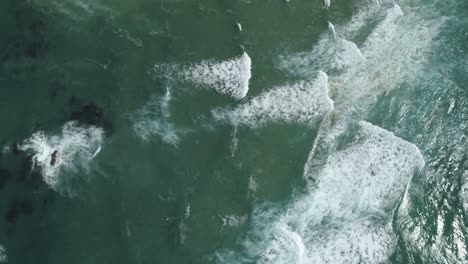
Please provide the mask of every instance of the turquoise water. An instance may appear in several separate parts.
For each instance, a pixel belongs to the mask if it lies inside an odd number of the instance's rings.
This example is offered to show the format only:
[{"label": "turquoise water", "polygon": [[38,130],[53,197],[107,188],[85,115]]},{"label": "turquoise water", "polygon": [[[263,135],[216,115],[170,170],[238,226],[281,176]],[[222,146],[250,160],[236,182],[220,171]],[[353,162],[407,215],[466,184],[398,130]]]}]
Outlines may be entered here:
[{"label": "turquoise water", "polygon": [[330,0],[296,0],[240,1],[165,0],[5,0],[0,2],[0,119],[2,123],[0,131],[0,263],[301,263],[468,263],[468,137],[468,2],[461,0]]}]

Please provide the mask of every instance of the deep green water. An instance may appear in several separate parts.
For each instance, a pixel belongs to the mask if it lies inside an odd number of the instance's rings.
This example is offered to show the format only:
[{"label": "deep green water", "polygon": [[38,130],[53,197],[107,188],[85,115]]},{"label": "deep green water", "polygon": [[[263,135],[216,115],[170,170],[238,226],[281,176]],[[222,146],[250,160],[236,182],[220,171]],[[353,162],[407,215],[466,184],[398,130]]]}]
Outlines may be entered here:
[{"label": "deep green water", "polygon": [[459,0],[332,0],[329,8],[320,0],[1,0],[0,5],[0,215],[0,263],[38,263],[56,264],[135,263],[330,263],[468,263],[468,1]]}]

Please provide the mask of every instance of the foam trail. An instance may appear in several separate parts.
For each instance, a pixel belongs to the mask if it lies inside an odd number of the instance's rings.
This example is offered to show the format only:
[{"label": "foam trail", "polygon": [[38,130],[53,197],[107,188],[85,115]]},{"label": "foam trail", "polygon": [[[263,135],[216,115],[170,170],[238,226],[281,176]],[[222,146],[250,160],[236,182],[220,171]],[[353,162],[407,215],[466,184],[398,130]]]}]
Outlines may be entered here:
[{"label": "foam trail", "polygon": [[226,121],[236,126],[260,127],[272,122],[289,123],[309,124],[329,112],[333,109],[333,102],[328,95],[328,77],[324,72],[320,72],[315,80],[311,81],[301,81],[292,84],[275,87],[265,92],[245,103],[233,108],[229,107],[214,109],[212,113],[215,119],[221,121]]},{"label": "foam trail", "polygon": [[381,263],[387,261],[396,244],[396,239],[391,226],[392,213],[407,185],[415,172],[424,166],[424,159],[416,146],[395,136],[390,132],[365,122],[360,122],[351,144],[341,146],[341,150],[331,153],[326,161],[317,172],[316,181],[309,181],[307,194],[297,197],[287,208],[278,210],[270,207],[256,208],[253,213],[251,231],[243,242],[243,252],[222,251],[217,253],[218,263],[271,263],[276,264],[297,263]]},{"label": "foam trail", "polygon": [[222,94],[228,95],[235,99],[242,99],[247,95],[249,88],[249,81],[251,77],[251,59],[245,51],[243,54],[230,60],[222,61],[207,60],[202,62],[190,65],[172,65],[170,64],[154,65],[154,74],[172,78],[176,78],[179,80],[190,82],[201,88],[211,88]]},{"label": "foam trail", "polygon": [[169,121],[170,117],[169,105],[171,98],[171,93],[169,88],[163,97],[156,96],[152,96],[147,103],[131,116],[133,123],[132,127],[137,136],[146,142],[151,141],[155,136],[159,136],[163,142],[168,144],[177,145],[180,139],[181,130],[177,128]]},{"label": "foam trail", "polygon": [[6,250],[3,245],[0,245],[0,263],[7,263],[8,261],[8,257],[6,251]]},{"label": "foam trail", "polygon": [[45,182],[55,190],[59,190],[61,179],[66,173],[76,173],[82,170],[88,170],[92,160],[97,154],[101,147],[104,136],[103,129],[93,126],[81,127],[75,122],[68,122],[62,128],[61,133],[49,136],[45,132],[41,131],[35,133],[28,139],[23,142],[19,149],[32,155],[33,162],[33,166],[40,168]]},{"label": "foam trail", "polygon": [[236,127],[234,127],[232,134],[232,138],[230,146],[229,150],[230,148],[231,157],[234,157],[237,151],[238,147],[238,138],[237,133],[238,135],[238,128]]}]

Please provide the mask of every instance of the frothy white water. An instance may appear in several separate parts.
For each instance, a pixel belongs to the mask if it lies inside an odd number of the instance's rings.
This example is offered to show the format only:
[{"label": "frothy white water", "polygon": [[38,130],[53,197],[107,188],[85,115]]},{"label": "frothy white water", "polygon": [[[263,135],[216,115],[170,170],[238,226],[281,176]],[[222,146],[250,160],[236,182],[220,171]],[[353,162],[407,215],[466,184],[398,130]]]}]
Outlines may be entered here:
[{"label": "frothy white water", "polygon": [[8,257],[6,251],[6,250],[3,245],[0,245],[0,263],[7,263],[8,261]]},{"label": "frothy white water", "polygon": [[460,200],[462,201],[463,207],[465,211],[465,214],[468,215],[468,170],[466,170],[463,175],[462,183],[462,187],[460,193]]},{"label": "frothy white water", "polygon": [[177,128],[169,121],[170,117],[169,105],[171,98],[171,93],[169,89],[163,97],[156,96],[152,96],[149,101],[131,116],[133,123],[132,127],[137,136],[146,142],[151,141],[156,136],[160,137],[162,141],[168,144],[177,145],[180,139],[179,135],[184,132]]},{"label": "frothy white water", "polygon": [[360,122],[352,143],[341,147],[338,151],[331,153],[326,161],[317,172],[316,180],[308,182],[308,194],[298,197],[284,210],[257,208],[252,217],[252,227],[247,239],[243,243],[244,253],[218,252],[218,260],[222,263],[250,263],[254,260],[258,263],[381,263],[387,261],[396,244],[396,239],[391,226],[392,213],[415,172],[424,166],[424,159],[416,146],[399,138],[395,137],[392,133],[365,122]]},{"label": "frothy white water", "polygon": [[324,0],[324,4],[326,9],[328,9],[330,6],[331,5],[331,1],[329,0]]},{"label": "frothy white water", "polygon": [[100,149],[104,138],[104,133],[103,129],[93,126],[88,126],[84,127],[80,126],[75,122],[68,122],[63,127],[61,133],[52,135],[48,135],[43,131],[36,132],[28,139],[23,142],[18,148],[32,155],[33,162],[33,166],[41,169],[42,175],[44,180],[49,186],[55,190],[60,190],[61,177],[64,177],[66,173],[75,174],[79,172],[87,171],[92,160]]},{"label": "frothy white water", "polygon": [[335,29],[334,25],[330,22],[328,22],[328,27],[332,32],[334,39],[337,40],[336,30]]},{"label": "frothy white water", "polygon": [[[336,139],[348,126],[354,120],[361,120],[378,96],[399,86],[405,81],[410,82],[424,74],[422,70],[426,62],[426,52],[439,32],[444,19],[436,21],[423,18],[421,14],[416,13],[410,8],[405,16],[401,8],[392,1],[367,1],[365,7],[355,14],[347,24],[335,26],[329,23],[331,34],[327,32],[319,41],[312,51],[282,56],[278,64],[280,68],[292,74],[306,77],[318,70],[325,70],[329,76],[330,94],[335,104],[334,110],[328,115],[320,129],[309,160],[319,164],[327,157],[316,158],[332,148]],[[340,37],[345,37],[350,39],[361,38],[365,35],[366,39],[359,47],[354,43]],[[419,11],[426,10],[422,6]],[[305,167],[306,171],[313,169]]]},{"label": "frothy white water", "polygon": [[248,218],[247,215],[220,215],[218,216],[221,222],[223,227],[236,227],[245,224]]},{"label": "frothy white water", "polygon": [[266,125],[273,122],[308,124],[327,113],[333,109],[333,101],[329,98],[328,91],[328,79],[326,73],[320,72],[317,78],[311,81],[301,81],[292,84],[275,87],[253,98],[249,101],[233,108],[229,107],[214,109],[212,113],[215,119],[221,121],[226,121],[235,126],[241,126],[258,127]]},{"label": "frothy white water", "polygon": [[[433,40],[437,36],[444,21],[443,18],[437,21],[425,19],[408,7],[406,15],[397,4],[389,8],[379,4],[373,4],[352,18],[350,22],[336,27],[337,40],[328,33],[324,35],[310,52],[281,56],[278,63],[278,67],[292,74],[307,77],[319,70],[325,71],[329,76],[333,98],[338,108],[348,108],[367,109],[369,99],[373,99],[384,92],[394,89],[407,80],[409,82],[421,75],[423,66],[426,62],[426,53]],[[343,36],[351,40],[363,37],[364,33],[367,37],[359,47],[354,43],[339,36]],[[365,25],[370,21],[376,21],[376,26],[367,29]],[[342,103],[347,106],[339,107]]]},{"label": "frothy white water", "polygon": [[318,43],[311,52],[301,52],[296,54],[281,56],[278,65],[279,68],[292,74],[307,78],[312,75],[316,74],[317,71],[324,71],[328,73],[332,73],[336,71],[341,71],[354,65],[364,60],[364,57],[355,43],[339,37],[336,32],[333,24],[329,23],[330,34],[327,32],[326,37],[320,39]]},{"label": "frothy white water", "polygon": [[249,81],[251,77],[251,59],[245,51],[242,55],[232,59],[224,61],[205,60],[199,63],[188,65],[173,65],[169,64],[155,65],[154,68],[154,74],[163,76],[164,77],[175,78],[179,80],[191,82],[201,88],[211,88],[222,94],[228,95],[236,99],[241,99],[245,97],[249,89]]},{"label": "frothy white water", "polygon": [[364,0],[363,3],[357,11],[351,18],[348,22],[343,25],[338,26],[338,29],[340,36],[346,39],[353,39],[361,33],[364,34],[368,33],[369,30],[372,31],[372,28],[368,26],[379,22],[384,18],[386,14],[386,10],[395,6],[395,0]]}]

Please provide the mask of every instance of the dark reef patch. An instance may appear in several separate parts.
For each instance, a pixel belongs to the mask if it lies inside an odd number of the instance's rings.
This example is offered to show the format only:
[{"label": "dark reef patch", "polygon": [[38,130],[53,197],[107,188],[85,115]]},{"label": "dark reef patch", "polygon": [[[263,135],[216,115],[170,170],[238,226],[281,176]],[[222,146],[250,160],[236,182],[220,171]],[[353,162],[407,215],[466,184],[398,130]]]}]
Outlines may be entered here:
[{"label": "dark reef patch", "polygon": [[6,221],[9,223],[13,223],[19,216],[24,215],[30,215],[34,212],[34,207],[31,201],[21,200],[23,201],[14,200],[10,205],[8,211],[6,215]]},{"label": "dark reef patch", "polygon": [[12,176],[11,172],[6,169],[2,168],[0,168],[0,190],[4,188],[3,187],[13,179],[13,174]]},{"label": "dark reef patch", "polygon": [[91,125],[101,127],[105,129],[107,133],[112,133],[112,125],[110,121],[106,117],[103,109],[97,104],[88,102],[84,103],[82,100],[75,96],[71,96],[68,101],[70,109],[70,114],[69,119],[75,121],[79,122],[80,124]]},{"label": "dark reef patch", "polygon": [[99,125],[103,124],[104,120],[104,115],[103,111],[100,107],[95,104],[91,103],[88,103],[83,106],[77,111],[75,111],[71,112],[70,119],[78,121],[82,123],[94,125]]},{"label": "dark reef patch", "polygon": [[54,102],[65,90],[65,86],[59,81],[57,80],[55,80],[50,83],[49,94],[50,102]]}]

